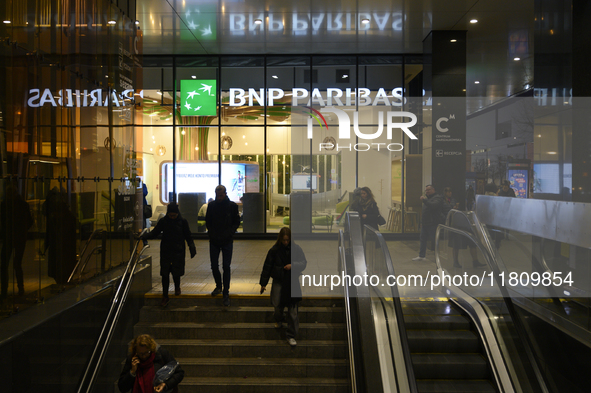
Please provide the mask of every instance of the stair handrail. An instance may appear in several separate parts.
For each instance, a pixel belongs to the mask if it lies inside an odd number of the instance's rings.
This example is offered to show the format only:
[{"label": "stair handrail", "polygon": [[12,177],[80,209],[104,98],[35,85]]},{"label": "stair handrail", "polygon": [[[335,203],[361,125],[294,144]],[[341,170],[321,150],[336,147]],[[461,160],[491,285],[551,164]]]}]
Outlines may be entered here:
[{"label": "stair handrail", "polygon": [[[349,365],[351,380],[351,389],[352,393],[357,393],[357,384],[355,366],[355,353],[353,343],[351,307],[349,289],[348,285],[344,285],[344,290],[345,310],[348,346],[349,360]],[[339,251],[339,264],[347,275],[346,260],[345,241],[343,229],[339,229],[338,247]]]},{"label": "stair handrail", "polygon": [[113,331],[118,322],[123,306],[124,306],[128,296],[137,264],[145,250],[149,249],[149,245],[145,245],[139,253],[137,251],[141,238],[147,231],[147,229],[143,229],[135,243],[132,253],[125,270],[122,276],[108,313],[95,346],[87,364],[86,368],[76,391],[78,393],[87,393],[91,392],[92,387],[104,359],[105,354],[113,335]]},{"label": "stair handrail", "polygon": [[[390,285],[396,319],[397,319],[398,330],[405,367],[409,386],[408,386],[410,393],[418,393],[418,388],[416,382],[408,338],[404,321],[404,318],[400,296],[397,285]],[[377,239],[381,249],[383,250],[385,261],[389,276],[396,277],[395,271],[389,250],[382,234],[377,230],[365,224],[366,237],[367,235],[367,230],[373,232]]]},{"label": "stair handrail", "polygon": [[[524,346],[526,354],[532,367],[540,388],[545,393],[549,392],[547,384],[537,359],[534,354],[533,345],[529,336],[521,319],[518,315],[511,297],[506,287],[498,283],[498,277],[500,277],[500,271],[495,259],[491,241],[488,234],[482,228],[476,214],[472,213],[479,236],[483,239],[485,246],[471,233],[447,225],[439,224],[436,230],[435,240],[436,262],[437,268],[439,272],[444,272],[438,255],[439,235],[441,230],[447,230],[470,238],[484,256],[485,261],[493,272],[494,279],[500,291],[512,321],[519,336]],[[451,209],[447,217],[446,224],[453,213],[462,215],[470,222],[468,216],[465,212],[454,209]]]},{"label": "stair handrail", "polygon": [[81,261],[88,246],[93,239],[96,234],[98,233],[102,233],[104,229],[97,229],[92,232],[90,236],[86,242],[84,247],[81,253],[80,252],[80,257],[74,267],[67,281],[69,283],[73,277]]}]

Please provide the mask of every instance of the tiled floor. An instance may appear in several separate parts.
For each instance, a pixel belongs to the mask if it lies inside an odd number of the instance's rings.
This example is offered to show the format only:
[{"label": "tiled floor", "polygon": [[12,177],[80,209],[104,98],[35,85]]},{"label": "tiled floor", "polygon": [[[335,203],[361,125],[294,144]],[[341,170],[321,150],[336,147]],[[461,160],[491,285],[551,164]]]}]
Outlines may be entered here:
[{"label": "tiled floor", "polygon": [[[260,290],[259,280],[265,257],[269,248],[274,244],[274,240],[236,240],[234,245],[230,294],[241,294],[258,295]],[[195,240],[197,254],[193,259],[189,259],[188,250],[185,273],[181,280],[182,293],[186,295],[203,294],[209,294],[215,287],[209,260],[209,244],[207,240]],[[338,244],[336,240],[299,241],[298,242],[302,247],[306,256],[308,264],[304,274],[318,275],[338,274],[338,257],[337,250]],[[432,275],[435,271],[434,255],[432,251],[427,253],[427,261],[416,262],[411,259],[417,255],[418,241],[388,241],[388,245],[396,270],[396,274],[425,274],[430,271]],[[153,257],[153,286],[150,294],[160,294],[162,290],[160,271],[159,240],[150,240],[150,248],[144,253]],[[336,286],[331,292],[330,286],[309,287],[301,287],[305,296],[332,296],[340,294],[341,288]],[[170,292],[174,291],[171,279]],[[406,296],[413,296],[407,290]]]}]

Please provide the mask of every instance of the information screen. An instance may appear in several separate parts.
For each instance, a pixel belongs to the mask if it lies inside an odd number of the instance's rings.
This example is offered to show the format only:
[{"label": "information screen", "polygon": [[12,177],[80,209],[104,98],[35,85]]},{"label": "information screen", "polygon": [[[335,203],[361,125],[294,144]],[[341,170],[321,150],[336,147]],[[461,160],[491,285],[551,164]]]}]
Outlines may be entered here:
[{"label": "information screen", "polygon": [[[212,198],[215,199],[215,189],[219,183],[218,173],[219,167],[217,162],[198,163],[176,163],[176,190],[177,194],[184,193],[206,193],[206,199]],[[246,190],[246,166],[253,166],[258,167],[258,164],[233,163],[228,163],[224,162],[222,165],[222,177],[221,182],[226,188],[229,199],[235,202],[239,202]],[[160,196],[163,203],[170,203],[170,197],[173,191],[173,165],[170,161],[169,163],[163,163],[161,167],[161,181]],[[258,183],[258,176],[250,181]],[[255,187],[249,182],[249,190]],[[258,186],[255,191],[258,192]]]},{"label": "information screen", "polygon": [[317,191],[318,186],[318,176],[313,174],[310,181],[310,175],[306,174],[294,174],[292,177],[292,190],[310,190],[310,188]]}]

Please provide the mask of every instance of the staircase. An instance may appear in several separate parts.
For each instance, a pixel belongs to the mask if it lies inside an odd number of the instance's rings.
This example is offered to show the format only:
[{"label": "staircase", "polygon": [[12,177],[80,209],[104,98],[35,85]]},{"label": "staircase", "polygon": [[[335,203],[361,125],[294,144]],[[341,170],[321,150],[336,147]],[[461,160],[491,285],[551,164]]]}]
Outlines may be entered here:
[{"label": "staircase", "polygon": [[458,310],[450,302],[442,301],[403,301],[402,304],[414,371],[419,392],[440,393],[474,392],[479,393],[484,392],[491,393],[497,391],[491,378],[490,368],[483,351],[482,346],[476,332],[472,330],[471,321]]},{"label": "staircase", "polygon": [[146,297],[146,304],[141,311],[139,323],[134,327],[134,335],[151,334],[159,344],[167,348],[180,363],[185,371],[185,377],[179,388],[184,393],[206,392],[210,393],[237,392],[275,393],[279,391],[290,393],[350,393],[348,374],[346,331],[342,299],[305,299],[299,306],[300,328],[297,347],[291,348],[286,340],[285,328],[274,329],[273,311],[268,296],[233,296],[231,307],[223,307],[221,297],[187,295],[180,298],[172,298],[167,308],[163,309],[159,306],[160,297]]}]

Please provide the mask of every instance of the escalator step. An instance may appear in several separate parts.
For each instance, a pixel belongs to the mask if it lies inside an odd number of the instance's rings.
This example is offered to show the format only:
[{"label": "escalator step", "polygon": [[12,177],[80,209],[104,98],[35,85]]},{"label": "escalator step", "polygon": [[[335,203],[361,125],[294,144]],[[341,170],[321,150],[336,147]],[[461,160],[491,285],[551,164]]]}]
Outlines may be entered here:
[{"label": "escalator step", "polygon": [[466,330],[407,330],[407,335],[411,352],[416,353],[475,353],[480,351],[480,344],[478,338],[472,331]]},{"label": "escalator step", "polygon": [[422,380],[417,382],[417,388],[420,393],[493,393],[497,392],[490,382],[485,380],[465,380],[461,381],[439,380]]},{"label": "escalator step", "polygon": [[412,360],[414,368],[415,377],[418,379],[489,379],[489,374],[488,365],[484,358],[479,354],[412,354]]}]

